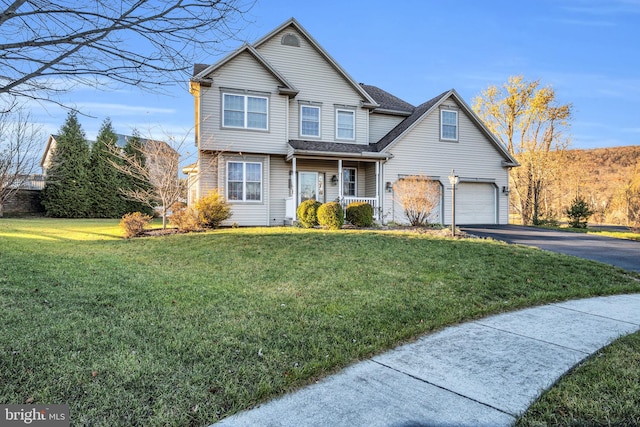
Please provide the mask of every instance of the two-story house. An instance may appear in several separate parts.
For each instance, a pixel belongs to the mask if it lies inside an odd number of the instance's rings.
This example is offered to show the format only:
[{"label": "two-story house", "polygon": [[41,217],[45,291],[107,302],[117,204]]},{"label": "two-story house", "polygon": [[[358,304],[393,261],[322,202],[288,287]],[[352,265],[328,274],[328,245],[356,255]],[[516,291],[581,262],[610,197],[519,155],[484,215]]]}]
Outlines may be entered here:
[{"label": "two-story house", "polygon": [[406,176],[423,175],[441,183],[441,201],[436,222],[451,223],[451,185],[448,178],[453,168],[460,181],[456,193],[456,224],[508,223],[508,169],[518,164],[500,142],[490,133],[455,90],[449,90],[416,107],[376,87],[357,83],[317,42],[295,19],[291,19],[253,44],[246,44],[214,65],[195,65],[189,88],[195,100],[195,135],[199,161],[189,167],[189,203],[216,188],[232,206],[232,221],[242,225],[281,225],[295,219],[295,211],[300,202],[312,198],[322,202],[339,200],[345,205],[352,201],[367,201],[372,205],[380,222],[406,222],[402,209],[394,197],[392,184]]}]

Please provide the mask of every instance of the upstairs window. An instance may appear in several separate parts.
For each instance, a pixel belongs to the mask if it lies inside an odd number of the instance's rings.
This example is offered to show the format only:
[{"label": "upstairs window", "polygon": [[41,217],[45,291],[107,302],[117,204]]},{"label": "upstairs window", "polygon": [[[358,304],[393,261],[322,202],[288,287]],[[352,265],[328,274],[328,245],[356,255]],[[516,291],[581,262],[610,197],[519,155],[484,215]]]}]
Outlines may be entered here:
[{"label": "upstairs window", "polygon": [[307,137],[320,137],[320,107],[302,105],[301,108],[300,115],[301,119],[300,126],[300,135]]},{"label": "upstairs window", "polygon": [[355,139],[355,112],[351,110],[336,109],[336,139],[353,140]]},{"label": "upstairs window", "polygon": [[223,126],[228,127],[263,130],[268,130],[268,98],[264,97],[232,94],[223,94]]},{"label": "upstairs window", "polygon": [[227,163],[227,200],[232,201],[249,201],[258,202],[262,200],[261,196],[262,182],[262,164],[255,162],[230,162]]},{"label": "upstairs window", "polygon": [[453,110],[441,110],[441,139],[443,140],[458,141],[458,112]]}]

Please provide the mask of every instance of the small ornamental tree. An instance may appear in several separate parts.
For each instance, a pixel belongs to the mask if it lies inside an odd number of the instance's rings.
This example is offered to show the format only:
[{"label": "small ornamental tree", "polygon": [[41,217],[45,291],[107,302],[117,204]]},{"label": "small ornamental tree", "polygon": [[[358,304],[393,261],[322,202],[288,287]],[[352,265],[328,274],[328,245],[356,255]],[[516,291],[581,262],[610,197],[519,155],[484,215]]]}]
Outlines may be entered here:
[{"label": "small ornamental tree", "polygon": [[440,202],[440,187],[439,183],[425,176],[420,175],[416,176],[405,177],[397,181],[393,186],[394,195],[393,198],[402,208],[405,215],[412,226],[424,226],[429,224],[433,212]]},{"label": "small ornamental tree", "polygon": [[588,220],[593,213],[593,211],[585,200],[581,196],[577,196],[573,201],[571,206],[565,211],[566,214],[569,219],[569,226],[573,228],[587,228]]},{"label": "small ornamental tree", "polygon": [[[125,212],[140,212],[151,216],[154,213],[152,204],[131,197],[130,194],[140,194],[136,191],[140,189],[144,193],[153,187],[145,174],[139,174],[123,172],[121,166],[119,167],[121,174],[121,185],[120,192],[125,198]],[[125,157],[135,164],[140,166],[142,169],[146,168],[146,159],[143,150],[143,141],[139,134],[138,130],[134,129],[130,138],[127,138],[126,145],[122,151]],[[115,160],[117,165],[122,165],[123,159],[119,158]],[[126,168],[124,169],[127,171],[131,170]]]}]

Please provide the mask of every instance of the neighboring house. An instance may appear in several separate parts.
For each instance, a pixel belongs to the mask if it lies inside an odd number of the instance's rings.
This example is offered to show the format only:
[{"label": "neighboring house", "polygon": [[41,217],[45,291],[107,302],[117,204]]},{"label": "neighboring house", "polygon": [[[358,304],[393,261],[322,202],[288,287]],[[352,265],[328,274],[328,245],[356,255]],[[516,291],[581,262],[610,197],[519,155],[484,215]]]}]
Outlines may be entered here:
[{"label": "neighboring house", "polygon": [[189,204],[216,188],[232,206],[232,221],[242,225],[280,225],[295,220],[295,209],[301,201],[312,198],[322,202],[340,200],[345,206],[352,201],[366,201],[373,205],[378,221],[406,223],[406,218],[393,196],[393,183],[407,176],[424,175],[441,183],[441,202],[434,222],[451,223],[451,186],[448,178],[453,168],[461,180],[456,189],[456,224],[508,223],[508,171],[518,163],[487,129],[454,89],[449,90],[416,107],[376,87],[356,83],[295,19],[291,19],[253,44],[246,44],[216,64],[209,66],[196,64],[189,89],[195,99],[195,134],[199,161],[185,169],[192,185],[189,197]]},{"label": "neighboring house", "polygon": [[[59,137],[58,135],[51,134],[48,138],[42,158],[40,164],[44,176],[50,167],[53,153],[57,145],[57,140]],[[128,139],[133,137],[132,136],[121,134],[116,134],[117,138],[116,145],[121,148],[124,148]],[[87,142],[91,147],[95,141],[88,140]],[[143,142],[147,142],[147,140],[141,139]]]},{"label": "neighboring house", "polygon": [[40,193],[44,186],[44,179],[43,175],[37,174],[32,174],[28,175],[18,175],[15,180],[16,184],[8,186],[11,193],[0,208],[1,215],[15,215],[38,214],[43,212],[44,210],[40,202]]},{"label": "neighboring house", "polygon": [[[170,158],[171,163],[170,167],[175,170],[176,178],[178,174],[179,153],[164,141],[158,141],[141,138],[142,144],[155,144],[147,150],[147,160],[149,167],[158,162],[157,157],[164,157]],[[50,169],[52,156],[57,144],[58,135],[51,134],[48,138],[40,164],[42,169],[43,175],[46,176],[47,170]],[[128,139],[133,138],[131,135],[117,134],[116,146],[122,149],[126,146]],[[95,141],[88,140],[87,142],[91,148]],[[165,153],[171,154],[164,156]]]}]

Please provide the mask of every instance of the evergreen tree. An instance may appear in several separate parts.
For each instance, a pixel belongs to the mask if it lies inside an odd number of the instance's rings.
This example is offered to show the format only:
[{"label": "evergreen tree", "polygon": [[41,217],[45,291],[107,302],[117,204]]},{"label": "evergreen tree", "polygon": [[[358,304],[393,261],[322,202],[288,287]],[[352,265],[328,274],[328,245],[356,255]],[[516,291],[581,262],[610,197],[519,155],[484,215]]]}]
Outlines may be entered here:
[{"label": "evergreen tree", "polygon": [[[132,137],[128,138],[124,151],[127,157],[132,157],[136,159],[135,161],[143,165],[146,165],[146,160],[143,150],[143,140],[141,139],[138,131],[134,129]],[[130,190],[134,190],[138,189],[143,191],[143,192],[151,188],[151,184],[140,177],[135,177],[130,175],[124,174],[123,181],[123,189]],[[153,209],[143,202],[141,201],[130,199],[127,198],[125,212],[140,212],[149,215],[153,215]]]},{"label": "evergreen tree", "polygon": [[113,153],[116,148],[118,138],[113,128],[111,121],[108,117],[103,123],[99,131],[96,141],[91,150],[89,170],[89,186],[90,216],[97,218],[119,218],[126,212],[126,201],[119,189],[122,187],[124,178],[118,170],[114,167],[113,162],[117,160]]},{"label": "evergreen tree", "polygon": [[56,145],[53,152],[51,165],[47,171],[45,186],[42,193],[42,203],[48,216],[72,218],[86,217],[89,210],[88,190],[89,185],[88,178],[88,166],[90,150],[85,135],[77,118],[77,113],[71,110],[56,139]]}]

